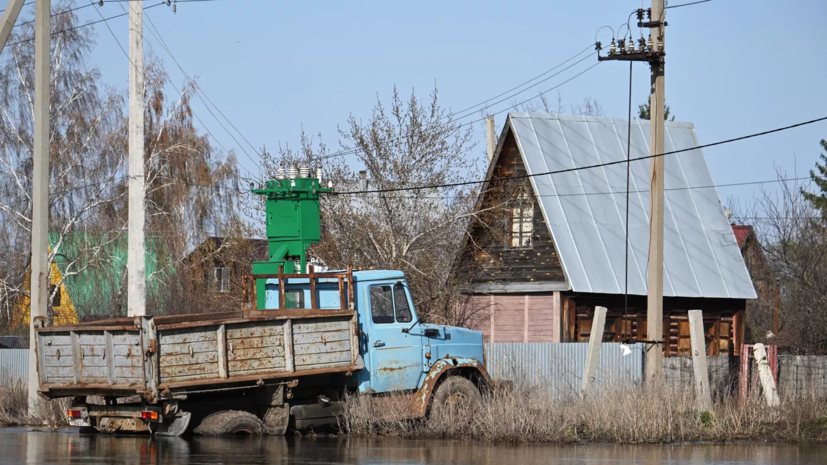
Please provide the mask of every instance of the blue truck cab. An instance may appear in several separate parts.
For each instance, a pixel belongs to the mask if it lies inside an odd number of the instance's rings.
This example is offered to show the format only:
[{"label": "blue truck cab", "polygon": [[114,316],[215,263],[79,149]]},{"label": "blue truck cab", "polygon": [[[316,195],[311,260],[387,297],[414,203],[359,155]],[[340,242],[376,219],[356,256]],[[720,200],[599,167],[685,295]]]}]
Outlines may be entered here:
[{"label": "blue truck cab", "polygon": [[[463,328],[421,322],[403,272],[394,270],[362,270],[353,272],[353,305],[358,317],[358,344],[364,367],[355,373],[360,393],[382,393],[406,391],[432,391],[447,372],[461,372],[467,377],[475,377],[477,382],[485,382],[488,378],[485,368],[483,336],[481,332]],[[290,278],[285,281],[285,307],[296,309],[311,307],[309,278]],[[332,279],[318,278],[315,287],[317,307],[321,310],[339,308],[340,299],[338,283]],[[278,309],[280,304],[278,279],[268,279],[266,286],[266,309]]]}]

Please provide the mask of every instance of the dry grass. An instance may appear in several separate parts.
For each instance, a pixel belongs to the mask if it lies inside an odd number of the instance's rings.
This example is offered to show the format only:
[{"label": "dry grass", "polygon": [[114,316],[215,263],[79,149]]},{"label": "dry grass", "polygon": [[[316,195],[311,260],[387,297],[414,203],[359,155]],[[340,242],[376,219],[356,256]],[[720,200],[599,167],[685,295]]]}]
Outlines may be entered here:
[{"label": "dry grass", "polygon": [[405,412],[407,398],[399,397],[392,401],[362,396],[346,398],[341,427],[345,433],[357,436],[391,436],[414,438],[468,439],[486,441],[570,443],[589,442],[634,443],[671,443],[709,441],[757,440],[808,442],[827,442],[827,399],[786,399],[778,409],[768,408],[758,396],[742,403],[736,397],[718,400],[711,412],[699,412],[694,408],[692,396],[681,395],[668,389],[624,388],[605,389],[601,394],[583,398],[575,395],[554,398],[549,391],[541,388],[516,387],[507,392],[501,391],[485,396],[479,408],[472,412],[436,412],[427,420],[417,421],[393,420],[394,412]]},{"label": "dry grass", "polygon": [[49,401],[41,399],[32,415],[28,411],[28,396],[26,383],[19,381],[1,380],[0,385],[0,426],[23,425],[30,425],[35,426],[48,425],[53,428],[69,423],[65,413],[70,404],[70,399],[60,399]]}]

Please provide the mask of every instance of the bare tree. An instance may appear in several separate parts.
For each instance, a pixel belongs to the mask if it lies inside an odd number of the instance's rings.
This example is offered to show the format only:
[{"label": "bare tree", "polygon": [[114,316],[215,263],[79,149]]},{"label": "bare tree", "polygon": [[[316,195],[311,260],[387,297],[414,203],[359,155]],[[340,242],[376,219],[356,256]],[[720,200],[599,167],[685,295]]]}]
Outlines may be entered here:
[{"label": "bare tree", "polygon": [[[99,287],[89,293],[115,297],[87,306],[109,317],[122,313],[126,275],[122,260],[127,212],[125,195],[127,187],[126,157],[127,131],[124,91],[103,86],[98,69],[89,66],[85,58],[94,47],[94,29],[80,27],[71,2],[63,2],[53,10],[51,97],[50,216],[50,263],[59,262],[60,282],[53,289],[53,296],[60,291],[60,284],[81,276]],[[234,155],[215,153],[205,137],[198,134],[189,102],[196,85],[188,82],[180,99],[168,101],[164,91],[169,81],[162,62],[152,56],[145,70],[146,92],[146,161],[148,210],[147,237],[163,260],[149,281],[182,275],[176,272],[187,252],[208,232],[215,234],[237,221],[238,177]],[[25,22],[21,28],[16,28],[0,64],[0,255],[6,260],[0,278],[0,326],[8,326],[13,309],[28,293],[25,284],[29,266],[31,223],[34,55],[33,25]],[[154,287],[161,288],[169,283],[163,282]]]},{"label": "bare tree", "polygon": [[323,240],[310,252],[329,266],[338,268],[348,265],[402,270],[406,273],[419,310],[429,321],[459,324],[466,313],[457,302],[458,290],[449,278],[451,267],[471,216],[479,185],[437,187],[388,192],[383,190],[407,187],[440,186],[480,179],[482,175],[482,159],[472,156],[471,128],[464,129],[439,105],[437,89],[432,92],[428,101],[422,103],[412,91],[410,98],[404,100],[395,88],[388,106],[378,100],[367,123],[351,116],[340,132],[342,148],[353,151],[349,157],[329,157],[325,144],[303,135],[300,150],[281,147],[279,155],[266,157],[264,165],[268,176],[274,177],[277,168],[291,162],[308,163],[322,168],[325,179],[332,180],[336,193],[322,198]]},{"label": "bare tree", "polygon": [[[827,353],[827,313],[823,312],[827,305],[827,225],[803,194],[804,184],[791,180],[778,171],[779,189],[775,191],[761,190],[761,194],[750,204],[734,207],[733,219],[741,223],[753,225],[761,242],[767,265],[767,270],[750,270],[759,295],[766,294],[764,287],[769,286],[780,289],[779,304],[779,334],[773,334],[775,308],[773,299],[764,299],[747,314],[748,331],[754,341],[775,343],[801,353],[820,354]],[[769,296],[775,293],[770,289]]]},{"label": "bare tree", "polygon": [[[52,17],[53,30],[64,31],[52,37],[51,107],[50,122],[51,145],[50,166],[50,262],[60,253],[62,244],[71,232],[85,227],[107,205],[123,194],[117,184],[123,174],[124,160],[118,147],[122,144],[122,98],[117,92],[101,87],[99,72],[86,66],[83,55],[91,49],[92,31],[87,28],[71,29],[77,22],[76,16],[70,12],[71,2],[62,2]],[[11,304],[27,292],[23,287],[30,247],[33,126],[34,42],[24,40],[33,38],[33,24],[25,24],[12,35],[5,57],[0,64],[0,148],[0,225],[6,238],[2,243],[4,257],[8,257],[8,272],[2,281],[5,311],[9,311]],[[65,266],[64,277],[82,272],[85,265],[70,260]]]},{"label": "bare tree", "polygon": [[604,116],[603,108],[598,100],[590,96],[584,98],[581,103],[570,105],[566,109],[562,93],[558,91],[554,103],[549,99],[547,93],[539,92],[536,99],[527,101],[522,103],[513,102],[512,105],[517,111],[528,112],[542,112],[554,114],[564,114],[568,111],[572,115],[595,116]]}]

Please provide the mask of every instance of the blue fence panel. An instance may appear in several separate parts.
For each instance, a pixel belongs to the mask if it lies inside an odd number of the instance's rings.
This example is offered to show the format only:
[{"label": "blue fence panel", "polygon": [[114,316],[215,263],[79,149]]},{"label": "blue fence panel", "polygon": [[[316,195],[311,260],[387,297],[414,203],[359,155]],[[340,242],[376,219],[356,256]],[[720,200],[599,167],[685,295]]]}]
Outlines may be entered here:
[{"label": "blue fence panel", "polygon": [[[530,386],[549,386],[556,394],[579,392],[587,354],[588,343],[485,343],[487,369],[494,379],[509,380],[515,383],[526,384]],[[595,386],[640,384],[643,379],[643,365],[645,344],[641,343],[625,346],[619,343],[603,343],[601,349]]]}]

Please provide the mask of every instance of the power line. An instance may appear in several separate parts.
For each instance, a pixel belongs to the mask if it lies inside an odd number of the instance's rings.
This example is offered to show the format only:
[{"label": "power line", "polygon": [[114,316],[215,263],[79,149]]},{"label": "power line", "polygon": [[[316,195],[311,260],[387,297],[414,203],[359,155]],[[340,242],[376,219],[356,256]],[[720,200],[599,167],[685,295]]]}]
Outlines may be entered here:
[{"label": "power line", "polygon": [[529,178],[591,169],[628,163],[635,161],[647,160],[674,154],[726,144],[779,132],[827,120],[827,116],[822,117],[778,128],[715,142],[667,152],[628,159],[557,170],[531,174],[519,175],[490,179],[458,182],[424,186],[415,186],[361,191],[339,192],[333,192],[333,194],[344,195],[394,192],[457,187],[501,181]]},{"label": "power line", "polygon": [[196,89],[196,93],[211,114],[222,127],[226,131],[248,158],[252,162],[261,170],[261,165],[255,160],[249,154],[233,135],[214,114],[207,103],[204,99],[208,101],[252,149],[255,153],[257,150],[249,141],[215,104],[211,100],[202,89],[199,84],[194,81],[186,71],[174,55],[164,40],[160,32],[155,26],[149,15],[146,15],[151,27],[150,33],[156,38],[162,47],[167,52],[174,62],[189,81],[195,83]]},{"label": "power line", "polygon": [[[95,5],[91,3],[63,11],[58,11],[50,16],[53,18],[60,15],[69,13],[89,7]],[[17,27],[29,24],[33,24],[36,20],[28,21],[16,24],[12,27]]]},{"label": "power line", "polygon": [[711,2],[713,0],[702,0],[698,1],[676,5],[666,6],[665,9],[676,8],[695,5],[703,3]]},{"label": "power line", "polygon": [[[535,96],[505,108],[506,109],[491,113],[491,115],[498,115],[524,104],[560,87],[581,76],[602,63],[603,62],[598,62],[559,84],[539,93]],[[353,148],[351,149],[346,149],[316,157],[315,159],[320,160],[332,158],[349,155],[357,153],[359,149]],[[485,120],[486,116],[478,119],[458,125],[456,128],[458,130]],[[447,126],[451,123],[439,125],[435,128],[437,129],[442,128]],[[398,138],[392,140],[394,141],[399,141],[404,138]]]},{"label": "power line", "polygon": [[[213,134],[193,109],[191,109],[193,115],[199,123],[209,135],[225,152],[229,152],[217,138]],[[120,49],[130,63],[134,66],[134,63],[129,56],[128,52],[123,47],[116,35],[115,35],[108,23],[106,23],[107,28]],[[183,99],[184,94],[170,79],[169,84],[180,94]],[[252,172],[248,170],[241,164],[236,164],[246,171],[252,176],[255,176]],[[102,15],[98,9],[94,10],[102,17]],[[140,70],[141,74],[143,75],[145,71]],[[127,13],[118,16],[128,15],[128,11]],[[157,6],[164,3],[161,3],[153,6]],[[149,7],[143,9],[148,9]]]},{"label": "power line", "polygon": [[518,85],[484,101],[459,111],[446,115],[449,117],[458,115],[481,106],[485,105],[492,100],[499,98],[508,93],[534,81],[556,69],[581,55],[585,52],[593,48],[593,44],[591,44],[581,51],[559,64],[540,74]]},{"label": "power line", "polygon": [[[105,18],[102,17],[102,19],[88,22],[80,25],[69,27],[59,31],[52,32],[50,36],[60,35],[60,34],[85,27],[92,26],[92,25],[118,18],[128,15],[128,13],[124,13]],[[11,43],[7,44],[7,46],[11,46],[20,44],[32,41],[36,38],[32,37],[30,38],[21,40]],[[146,10],[159,6],[167,4],[163,1],[144,8]]]}]

